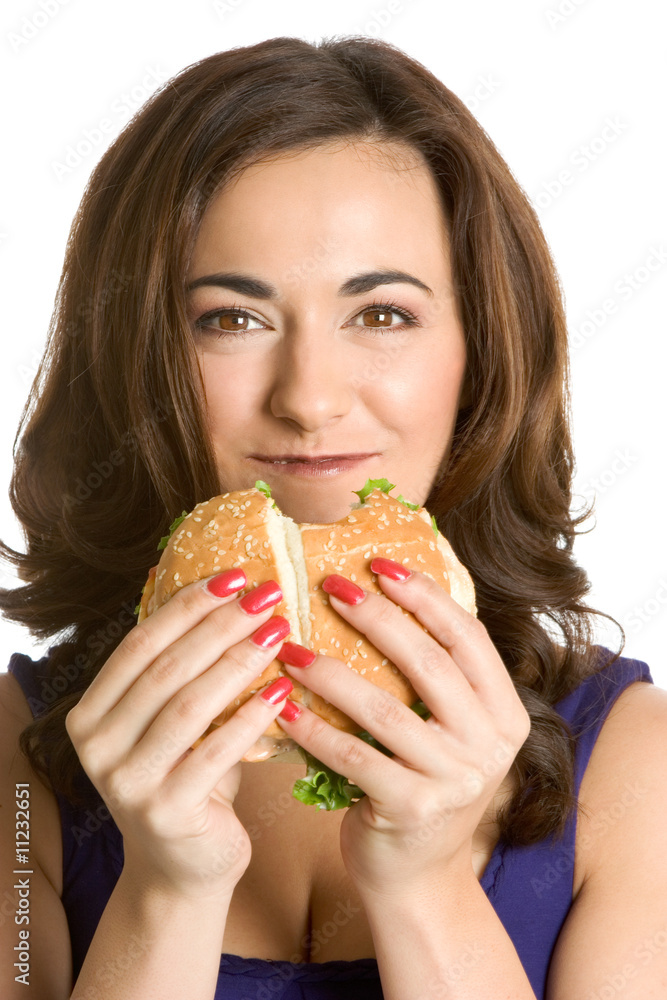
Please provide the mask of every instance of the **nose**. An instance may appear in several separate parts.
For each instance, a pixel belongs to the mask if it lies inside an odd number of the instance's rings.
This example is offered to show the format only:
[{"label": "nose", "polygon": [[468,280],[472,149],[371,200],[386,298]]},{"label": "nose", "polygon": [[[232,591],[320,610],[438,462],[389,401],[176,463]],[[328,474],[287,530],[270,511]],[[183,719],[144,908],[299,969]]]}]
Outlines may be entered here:
[{"label": "nose", "polygon": [[313,323],[291,331],[282,340],[270,396],[271,413],[277,418],[289,421],[305,431],[314,432],[348,413],[353,401],[353,366],[346,354],[344,344],[331,333],[327,333],[322,327]]}]

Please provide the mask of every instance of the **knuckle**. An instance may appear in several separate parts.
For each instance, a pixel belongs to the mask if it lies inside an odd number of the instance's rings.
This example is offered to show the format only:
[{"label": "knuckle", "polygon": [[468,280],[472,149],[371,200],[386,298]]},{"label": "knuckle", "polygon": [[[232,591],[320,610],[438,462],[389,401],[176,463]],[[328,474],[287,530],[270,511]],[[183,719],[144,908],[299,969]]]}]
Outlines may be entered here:
[{"label": "knuckle", "polygon": [[415,660],[417,673],[428,675],[434,675],[442,673],[444,669],[444,660],[441,653],[435,646],[432,640],[427,640],[420,645],[416,652]]},{"label": "knuckle", "polygon": [[262,649],[248,642],[230,648],[224,655],[226,674],[240,678],[253,677],[262,672],[267,665],[267,660],[271,655],[270,650]]},{"label": "knuckle", "polygon": [[138,807],[136,783],[129,781],[126,772],[119,768],[110,773],[105,782],[106,790],[105,797],[109,802],[113,808],[120,810],[135,809]]},{"label": "knuckle", "polygon": [[395,729],[404,724],[404,706],[391,696],[384,696],[377,702],[371,701],[371,712],[376,723],[390,729]]},{"label": "knuckle", "polygon": [[80,731],[80,711],[78,711],[78,706],[74,705],[68,712],[65,717],[65,728],[72,742],[77,738]]},{"label": "knuckle", "polygon": [[152,651],[152,640],[143,622],[129,631],[122,641],[121,645],[126,653],[132,656],[148,656]]},{"label": "knuckle", "polygon": [[182,665],[176,655],[168,648],[158,657],[152,665],[150,671],[151,680],[156,684],[161,685],[168,682],[180,674]]},{"label": "knuckle", "polygon": [[378,601],[377,606],[374,612],[374,619],[377,624],[390,624],[394,619],[394,607],[392,603],[385,598],[380,598]]},{"label": "knuckle", "polygon": [[[229,618],[226,610],[227,606],[223,606],[215,609],[215,613],[209,614],[207,621],[207,629],[211,630],[215,639],[221,641],[229,643],[231,635]],[[220,615],[216,612],[226,612]]]},{"label": "knuckle", "polygon": [[[220,726],[205,739],[202,745],[202,756],[205,761],[209,763],[216,764],[227,758],[230,753],[230,740],[220,735]],[[240,724],[239,728],[243,731],[244,726]]]},{"label": "knuckle", "polygon": [[201,614],[202,607],[210,607],[210,601],[202,586],[196,581],[180,589],[172,598],[180,603],[185,611],[189,613],[193,612],[197,615]]},{"label": "knuckle", "polygon": [[348,735],[348,739],[340,740],[336,748],[336,754],[344,767],[352,766],[353,767],[363,762],[365,756],[363,748],[363,741],[354,741],[350,740]]},{"label": "knuckle", "polygon": [[483,626],[479,619],[467,614],[456,615],[453,619],[450,626],[452,634],[455,640],[460,640],[465,642],[477,640],[481,635],[481,630]]},{"label": "knuckle", "polygon": [[93,734],[81,741],[77,749],[77,754],[84,769],[89,776],[100,772],[103,755],[103,747],[102,740],[97,734]]},{"label": "knuckle", "polygon": [[201,713],[204,706],[204,699],[193,692],[185,688],[173,699],[173,710],[178,718],[188,719]]}]

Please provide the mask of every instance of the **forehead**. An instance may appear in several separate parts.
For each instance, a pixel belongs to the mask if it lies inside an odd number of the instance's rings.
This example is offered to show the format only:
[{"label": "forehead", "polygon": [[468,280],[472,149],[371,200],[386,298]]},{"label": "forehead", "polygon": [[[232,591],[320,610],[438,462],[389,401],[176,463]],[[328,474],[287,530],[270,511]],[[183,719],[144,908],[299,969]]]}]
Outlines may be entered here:
[{"label": "forehead", "polygon": [[381,254],[384,247],[401,247],[405,253],[422,250],[424,254],[432,253],[436,246],[447,253],[447,224],[436,179],[420,151],[403,143],[338,142],[273,155],[239,170],[212,198],[202,218],[195,247],[194,267],[205,266],[201,255],[254,252],[255,259],[269,249],[285,254],[316,241],[321,245],[344,250],[348,256],[357,248],[365,256],[371,248]]}]

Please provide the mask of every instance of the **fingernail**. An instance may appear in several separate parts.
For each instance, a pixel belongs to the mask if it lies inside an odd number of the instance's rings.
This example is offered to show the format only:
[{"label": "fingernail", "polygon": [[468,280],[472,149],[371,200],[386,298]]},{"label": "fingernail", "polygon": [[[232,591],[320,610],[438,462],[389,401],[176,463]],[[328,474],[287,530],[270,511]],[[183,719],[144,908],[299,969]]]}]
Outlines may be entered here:
[{"label": "fingernail", "polygon": [[213,595],[220,598],[226,597],[244,588],[247,584],[247,580],[246,575],[242,568],[234,568],[217,575],[211,578],[205,585],[206,589]]},{"label": "fingernail", "polygon": [[289,621],[281,615],[275,615],[262,625],[250,636],[250,640],[256,645],[262,648],[267,648],[283,639],[290,633],[291,629]]},{"label": "fingernail", "polygon": [[309,667],[315,660],[317,654],[299,644],[291,642],[285,642],[276,656],[277,659],[290,665],[301,668]]},{"label": "fingernail", "polygon": [[365,592],[355,584],[344,577],[334,574],[326,577],[322,585],[322,589],[327,593],[330,594],[351,605],[358,605],[366,596]]},{"label": "fingernail", "polygon": [[370,566],[371,572],[381,575],[385,575],[396,581],[405,581],[412,575],[412,571],[406,567],[392,560],[380,557],[376,557],[371,561]]},{"label": "fingernail", "polygon": [[253,615],[257,614],[278,603],[282,600],[282,592],[279,586],[275,581],[271,580],[259,586],[238,600],[238,604],[245,613]]},{"label": "fingernail", "polygon": [[261,693],[261,698],[270,704],[275,705],[285,698],[293,689],[293,683],[288,677],[281,677],[272,683],[265,691]]},{"label": "fingernail", "polygon": [[279,714],[280,717],[290,722],[298,718],[301,714],[301,708],[294,702],[288,699]]}]

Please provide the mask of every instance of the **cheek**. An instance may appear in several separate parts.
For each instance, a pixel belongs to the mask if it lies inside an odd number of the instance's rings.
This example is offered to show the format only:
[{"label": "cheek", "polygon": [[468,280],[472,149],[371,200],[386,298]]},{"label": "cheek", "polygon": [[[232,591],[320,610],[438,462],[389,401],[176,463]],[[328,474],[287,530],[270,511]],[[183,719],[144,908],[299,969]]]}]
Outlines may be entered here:
[{"label": "cheek", "polygon": [[226,445],[238,436],[239,432],[257,412],[259,404],[257,399],[258,389],[253,380],[247,363],[240,357],[221,359],[209,354],[205,354],[200,357],[200,364],[206,393],[208,426],[215,445]]},{"label": "cheek", "polygon": [[365,379],[365,387],[359,390],[368,403],[372,398],[374,409],[379,408],[402,433],[417,433],[423,441],[426,428],[432,428],[434,435],[440,439],[445,429],[453,428],[458,410],[458,399],[465,372],[465,352],[459,346],[432,344],[419,351],[405,350],[388,364],[379,365],[376,360],[374,377]]}]

